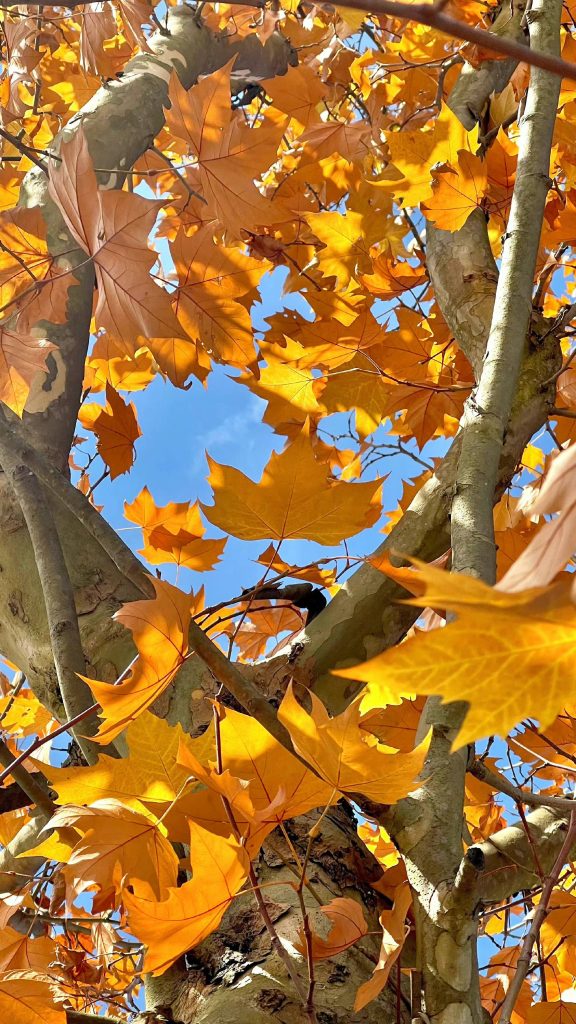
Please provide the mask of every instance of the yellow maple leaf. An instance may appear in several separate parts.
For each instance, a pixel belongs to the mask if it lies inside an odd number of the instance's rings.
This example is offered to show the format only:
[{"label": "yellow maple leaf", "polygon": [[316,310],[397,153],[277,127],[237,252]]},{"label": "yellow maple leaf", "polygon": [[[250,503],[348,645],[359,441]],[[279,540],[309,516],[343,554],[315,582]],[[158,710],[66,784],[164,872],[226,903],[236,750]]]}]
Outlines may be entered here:
[{"label": "yellow maple leaf", "polygon": [[254,483],[241,472],[231,467],[219,464],[209,458],[210,472],[209,481],[213,489],[215,502],[213,506],[200,505],[210,522],[236,537],[246,540],[303,538],[325,544],[335,544],[359,532],[376,521],[380,513],[380,481],[355,484],[343,483],[333,480],[326,465],[316,460],[307,434],[303,432],[280,454],[273,453],[259,483]]},{"label": "yellow maple leaf", "polygon": [[400,954],[411,927],[405,923],[406,915],[412,900],[411,890],[408,883],[404,883],[396,889],[393,907],[382,912],[379,918],[383,933],[381,948],[378,962],[371,978],[359,987],[356,996],[354,1006],[355,1011],[359,1012],[381,992],[388,979],[392,967]]},{"label": "yellow maple leaf", "polygon": [[[113,798],[132,808],[141,809],[142,802],[148,804],[169,802],[176,798],[189,775],[177,762],[179,744],[184,734],[180,725],[173,726],[149,712],[144,712],[138,719],[130,723],[126,733],[129,755],[121,760],[102,753],[94,766],[59,768],[49,765],[41,766],[57,795],[59,804],[84,802],[93,803],[98,800]],[[206,747],[207,754],[212,751],[209,743]]]},{"label": "yellow maple leaf", "polygon": [[76,842],[71,842],[68,856],[60,855],[65,864],[63,874],[72,893],[77,894],[96,889],[95,908],[114,907],[125,876],[142,880],[151,891],[160,897],[177,882],[178,858],[167,838],[166,828],[153,815],[142,808],[138,811],[128,808],[116,799],[99,800],[89,807],[70,805],[57,809],[45,829],[64,830],[65,836],[72,829],[81,834]]},{"label": "yellow maple leaf", "polygon": [[140,895],[141,889],[136,883],[134,894],[125,889],[123,900],[127,912],[131,932],[149,947],[142,970],[156,975],[161,974],[184,953],[197,945],[217,928],[225,911],[246,880],[249,868],[249,860],[245,850],[233,836],[222,837],[208,832],[195,823],[190,821],[190,842],[193,877],[181,887],[171,889],[167,900],[155,901]]},{"label": "yellow maple leaf", "polygon": [[416,788],[418,775],[422,769],[428,746],[428,738],[407,754],[393,752],[376,744],[370,745],[360,727],[361,716],[358,698],[339,716],[330,718],[322,702],[310,691],[309,696],[312,706],[311,714],[307,713],[297,701],[290,683],[278,712],[278,718],[290,733],[295,748],[314,768],[317,773],[341,793],[359,793],[382,803],[393,804]]},{"label": "yellow maple leaf", "polygon": [[[574,644],[576,640],[576,608],[571,599],[572,582],[564,581],[549,588],[538,588],[511,594],[501,592],[467,576],[450,574],[415,561],[421,571],[395,570],[390,567],[385,571],[409,589],[414,585],[423,596],[412,599],[407,603],[458,612],[458,619],[445,627],[420,634],[362,664],[334,672],[338,675],[368,683],[362,706],[363,712],[397,702],[404,691],[440,695],[444,702],[463,701],[469,704],[468,714],[454,743],[455,748],[491,734],[505,735],[520,719],[536,717],[544,729],[576,694],[576,683],[572,668]],[[510,685],[510,672],[514,673],[514,686]]]},{"label": "yellow maple leaf", "polygon": [[206,786],[183,796],[165,818],[171,837],[186,842],[188,825],[177,817],[185,815],[213,833],[226,836],[230,830],[229,818],[220,797],[224,793],[233,807],[235,820],[250,855],[254,857],[266,836],[282,822],[306,813],[315,808],[323,808],[338,799],[332,786],[323,781],[276,741],[255,719],[226,707],[219,707],[222,756],[222,774],[209,773],[204,766],[199,765],[197,742],[185,737],[180,745],[179,762]]},{"label": "yellow maple leaf", "polygon": [[349,285],[351,278],[370,273],[372,266],[369,250],[372,243],[380,240],[380,230],[372,231],[377,218],[372,218],[372,223],[361,213],[348,210],[344,213],[326,211],[307,215],[306,219],[311,229],[324,246],[317,254],[317,259],[320,270],[325,277],[335,276],[339,289],[344,289]]},{"label": "yellow maple leaf", "polygon": [[422,211],[427,219],[443,230],[454,232],[460,229],[474,210],[479,208],[487,189],[487,164],[482,160],[464,149],[458,155],[457,163],[440,170],[435,177],[431,196],[422,205]]}]

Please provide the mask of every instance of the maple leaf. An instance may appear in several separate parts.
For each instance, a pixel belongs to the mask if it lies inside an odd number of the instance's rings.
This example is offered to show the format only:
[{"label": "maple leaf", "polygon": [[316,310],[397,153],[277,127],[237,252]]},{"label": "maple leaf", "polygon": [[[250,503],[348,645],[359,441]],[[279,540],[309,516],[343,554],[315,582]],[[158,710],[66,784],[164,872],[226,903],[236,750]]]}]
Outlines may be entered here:
[{"label": "maple leaf", "polygon": [[247,225],[253,227],[272,224],[289,217],[277,200],[273,203],[258,191],[253,181],[274,162],[285,125],[273,125],[251,129],[244,124],[240,116],[232,114],[230,103],[230,77],[233,61],[206,77],[189,91],[184,90],[175,73],[171,78],[169,96],[170,106],[166,112],[166,121],[174,137],[184,141],[198,161],[201,194],[207,205],[209,216],[217,220],[238,239]]},{"label": "maple leaf", "polygon": [[391,432],[403,436],[413,436],[421,448],[432,438],[440,434],[445,436],[456,433],[460,417],[463,411],[465,390],[451,390],[455,384],[451,373],[447,372],[440,377],[439,386],[414,386],[401,384],[391,388],[388,395],[387,410],[388,415],[404,409],[401,419],[394,421]]},{"label": "maple leaf", "polygon": [[45,980],[41,980],[30,976],[25,972],[8,972],[0,981],[0,1011],[5,1019],[13,1024],[66,1024],[67,1016],[65,1010],[55,1004],[54,987]]},{"label": "maple leaf", "polygon": [[315,377],[311,371],[273,358],[264,350],[268,365],[261,369],[258,379],[251,375],[244,375],[236,381],[247,386],[251,392],[266,400],[268,404],[262,420],[273,426],[278,432],[283,431],[289,432],[297,424],[301,429],[308,417],[320,418],[326,411],[321,399],[326,382]]},{"label": "maple leaf", "polygon": [[171,682],[184,661],[188,650],[188,631],[191,614],[191,597],[165,581],[151,579],[157,596],[153,599],[130,602],[115,613],[114,618],[132,631],[133,639],[138,651],[138,658],[125,682],[115,685],[83,677],[92,690],[96,701],[101,705],[104,721],[96,738],[98,742],[107,743],[121,732],[127,724],[149,707]]},{"label": "maple leaf", "polygon": [[570,971],[576,951],[576,898],[569,892],[556,889],[552,893],[547,905],[547,912],[540,930],[540,935],[544,956],[554,954],[562,970]]},{"label": "maple leaf", "polygon": [[350,410],[354,410],[356,430],[362,439],[374,432],[387,417],[387,410],[392,390],[391,384],[379,370],[378,364],[371,352],[370,360],[375,359],[368,364],[362,352],[341,367],[342,373],[329,374],[322,396],[322,402],[328,413]]},{"label": "maple leaf", "polygon": [[70,277],[67,271],[70,267],[70,260],[65,252],[56,258],[51,254],[46,239],[46,225],[38,208],[16,208],[0,215],[0,229],[2,237],[2,247],[0,251],[0,306],[10,308],[17,300],[18,324],[20,331],[28,331],[42,319],[49,319],[53,324],[65,320],[67,291],[70,284]]},{"label": "maple leaf", "polygon": [[140,349],[132,356],[126,356],[108,335],[103,334],[97,340],[85,363],[84,388],[95,394],[105,389],[108,383],[117,391],[136,391],[145,389],[153,380],[157,372],[152,354],[147,348]]},{"label": "maple leaf", "polygon": [[10,927],[4,927],[0,936],[0,972],[32,970],[40,975],[49,973],[49,967],[54,958],[55,952],[55,941],[47,936],[40,936],[36,938],[22,934]]},{"label": "maple leaf", "polygon": [[0,323],[0,400],[21,418],[34,380],[47,372],[46,359],[56,347],[45,338],[42,333],[34,334],[19,330],[18,326],[11,321]]},{"label": "maple leaf", "polygon": [[[318,318],[312,323],[294,313],[292,320],[285,319],[285,314],[278,315],[270,319],[272,327],[265,342],[259,347],[268,360],[268,352],[276,359],[280,359],[283,353],[289,354],[288,341],[296,341],[299,345],[297,352],[298,369],[310,369],[321,366],[333,369],[347,362],[358,352],[365,351],[370,355],[371,348],[383,340],[384,330],[375,318],[371,310],[366,306],[352,316],[350,323],[343,324],[333,318],[327,321]],[[278,345],[272,345],[278,335]],[[322,382],[317,379],[317,385]]]},{"label": "maple leaf", "polygon": [[70,805],[57,809],[44,830],[73,830],[82,834],[77,842],[70,841],[70,853],[66,857],[61,852],[60,857],[65,863],[63,874],[72,892],[77,894],[94,889],[98,890],[93,909],[115,906],[115,895],[120,893],[124,876],[143,880],[157,897],[164,895],[167,889],[176,883],[179,860],[166,836],[166,830],[153,815],[142,808],[136,811],[113,799],[104,799],[96,802],[89,807]]},{"label": "maple leaf", "polygon": [[536,1003],[529,1008],[526,1018],[527,1024],[576,1024],[576,1006],[572,1003],[567,1001],[558,1000]]},{"label": "maple leaf", "polygon": [[434,180],[432,195],[422,206],[422,210],[428,220],[432,221],[439,228],[453,232],[458,231],[466,222],[471,213],[480,206],[487,189],[487,167],[484,161],[464,149],[459,153],[456,165],[447,167],[438,171]]},{"label": "maple leaf", "polygon": [[[513,594],[504,593],[468,576],[450,574],[416,561],[419,573],[388,568],[386,572],[411,590],[410,578],[423,596],[411,599],[406,603],[456,611],[459,618],[445,627],[410,637],[401,645],[353,668],[334,670],[334,674],[368,683],[362,706],[364,712],[398,701],[405,692],[441,695],[444,702],[460,700],[469,703],[469,710],[454,744],[454,749],[490,734],[505,735],[520,719],[537,717],[543,729],[550,724],[571,698],[571,652],[576,636],[576,608],[572,601],[572,582],[566,581],[547,589],[537,588]],[[514,664],[516,684],[510,688],[509,665]]]},{"label": "maple leaf", "polygon": [[576,545],[576,503],[574,482],[576,471],[576,445],[572,445],[555,457],[546,475],[536,498],[530,504],[529,511],[531,515],[544,515],[552,513],[560,513],[555,518],[544,523],[536,535],[499,582],[498,589],[512,593],[529,587],[548,584],[564,566],[573,553]]},{"label": "maple leaf", "polygon": [[226,539],[212,540],[204,540],[205,529],[200,516],[198,503],[183,502],[179,503],[171,502],[164,506],[157,506],[146,485],[131,504],[124,503],[124,514],[126,518],[142,527],[144,546],[139,552],[150,564],[174,563],[196,571],[206,571],[212,569],[219,560],[226,543]]},{"label": "maple leaf", "polygon": [[[304,627],[304,617],[294,608],[280,605],[268,607],[250,611],[240,629],[235,632],[234,641],[240,651],[241,660],[257,660],[265,651],[270,639],[287,632],[294,635]],[[290,638],[286,638],[282,643],[288,643]]]},{"label": "maple leaf", "polygon": [[3,729],[11,734],[19,737],[42,734],[47,731],[52,719],[50,714],[34,694],[28,691],[24,691],[17,694],[10,694],[0,699],[0,713]]},{"label": "maple leaf", "polygon": [[393,909],[381,911],[380,920],[383,932],[381,948],[377,965],[371,978],[360,986],[356,994],[354,1006],[355,1012],[359,1012],[381,992],[387,982],[392,967],[399,957],[410,928],[405,922],[406,915],[412,901],[412,894],[409,886],[406,882],[396,891]]},{"label": "maple leaf", "polygon": [[413,266],[407,263],[395,260],[386,254],[381,254],[373,260],[372,274],[361,275],[361,283],[370,293],[383,299],[390,299],[398,296],[407,290],[414,288],[424,283],[427,279],[426,271],[420,266]]},{"label": "maple leaf", "polygon": [[62,143],[59,164],[51,169],[49,190],[78,245],[88,253],[94,264],[97,283],[97,299],[94,315],[98,327],[104,329],[119,342],[127,355],[133,354],[143,343],[148,344],[151,339],[181,336],[181,329],[171,307],[169,294],[150,277],[150,270],[156,260],[156,254],[148,250],[147,239],[158,214],[159,203],[136,194],[117,190],[99,190],[83,131],[77,130],[69,141]]},{"label": "maple leaf", "polygon": [[301,64],[295,67],[289,67],[285,75],[265,80],[261,83],[262,87],[271,98],[275,108],[291,118],[291,129],[296,124],[299,131],[303,130],[320,119],[316,109],[324,95],[324,89],[317,76],[309,65]]},{"label": "maple leaf", "polygon": [[91,803],[110,798],[136,810],[141,809],[143,801],[147,804],[169,803],[178,796],[189,774],[177,762],[178,749],[183,733],[180,725],[172,726],[149,712],[145,712],[127,726],[126,737],[129,753],[123,760],[102,753],[94,766],[61,768],[48,765],[41,766],[57,795],[59,804]]},{"label": "maple leaf", "polygon": [[[245,840],[249,853],[254,856],[266,836],[282,822],[318,807],[325,807],[335,800],[334,788],[323,781],[283,747],[254,719],[228,708],[219,707],[219,724],[222,753],[222,770],[228,777],[224,784],[233,787],[226,790],[228,799],[234,793],[243,797],[235,812],[235,820]],[[207,788],[182,797],[175,807],[176,814],[184,814],[212,832],[227,836],[231,827],[222,800],[214,800],[214,792],[222,793],[222,776],[207,773],[198,763],[197,751],[186,738],[180,746],[179,761],[204,782]],[[175,838],[186,839],[174,816],[167,815],[166,821],[172,835],[174,827],[181,830],[173,833]],[[244,790],[237,788],[238,780],[243,780]]]},{"label": "maple leaf", "polygon": [[84,406],[79,413],[80,420],[84,426],[90,429],[96,434],[98,451],[109,470],[112,480],[131,469],[135,459],[134,443],[141,435],[134,403],[125,403],[119,394],[110,384],[106,384],[106,393],[107,405],[105,409],[95,404]]},{"label": "maple leaf", "polygon": [[304,566],[293,566],[283,560],[278,554],[275,545],[271,544],[258,556],[258,562],[278,575],[284,575],[311,582],[322,587],[330,587],[335,583],[336,571],[319,567],[329,560],[321,560],[317,563]]},{"label": "maple leaf", "polygon": [[360,699],[355,700],[338,716],[330,718],[323,704],[311,691],[308,695],[311,703],[311,714],[307,713],[296,700],[291,683],[278,710],[278,718],[290,733],[295,749],[314,767],[315,771],[338,791],[344,793],[360,793],[380,803],[393,804],[417,787],[417,778],[423,766],[428,747],[428,738],[407,754],[383,752],[376,746],[370,745],[360,727]]},{"label": "maple leaf", "polygon": [[246,367],[256,364],[256,354],[249,308],[257,294],[256,286],[267,268],[266,262],[254,259],[238,250],[214,244],[214,228],[209,224],[202,227],[190,237],[181,229],[170,247],[178,277],[179,286],[173,299],[175,312],[187,335],[199,342],[211,358],[232,366]]},{"label": "maple leaf", "polygon": [[320,242],[324,243],[324,248],[317,253],[317,262],[324,277],[335,276],[338,288],[347,288],[351,278],[356,278],[363,273],[369,273],[371,269],[370,247],[375,241],[380,241],[381,234],[377,219],[369,223],[363,214],[348,209],[345,214],[334,212],[324,212],[306,215],[306,221]]},{"label": "maple leaf", "polygon": [[233,836],[222,837],[208,832],[195,823],[190,821],[190,846],[192,853],[193,878],[181,887],[170,891],[168,899],[158,902],[140,895],[138,884],[134,886],[135,892],[124,891],[123,899],[132,933],[149,947],[142,970],[156,975],[161,974],[185,952],[195,947],[217,928],[227,908],[246,880],[249,869],[249,860],[244,849]]},{"label": "maple leaf", "polygon": [[238,470],[217,463],[209,458],[210,471],[209,481],[214,492],[215,506],[200,506],[210,522],[236,537],[246,540],[304,538],[326,544],[336,544],[346,537],[350,537],[376,521],[380,512],[380,481],[358,484],[347,484],[331,480],[327,467],[315,459],[308,435],[303,433],[279,455],[273,453],[259,483],[254,483]]},{"label": "maple leaf", "polygon": [[[544,736],[529,728],[516,732],[508,741],[511,749],[526,762],[540,761],[543,765],[539,770],[538,774],[552,779],[556,778],[559,768],[569,772],[576,762],[576,740],[575,721],[570,712],[574,708],[569,708],[551,724],[547,728]],[[550,762],[550,767],[546,767],[546,762]]]},{"label": "maple leaf", "polygon": [[[319,908],[320,913],[330,921],[330,929],[325,939],[312,930],[311,938],[311,955],[314,960],[321,960],[340,954],[368,933],[368,929],[361,906],[358,902],[348,897],[336,897],[326,905]],[[302,930],[299,934],[299,943],[296,948],[305,957],[307,950],[304,932]]]},{"label": "maple leaf", "polygon": [[360,728],[378,737],[380,741],[403,752],[407,752],[413,748],[425,701],[423,697],[418,697],[413,700],[404,700],[398,705],[391,705],[383,709],[374,709],[362,716],[359,723]]},{"label": "maple leaf", "polygon": [[441,111],[432,128],[427,131],[392,131],[387,133],[386,139],[392,163],[401,177],[397,180],[391,179],[382,181],[381,186],[394,192],[394,195],[402,200],[403,205],[412,206],[429,202],[432,191],[432,167],[441,164],[452,164],[455,168],[461,149],[473,155],[478,147],[479,130],[477,125],[471,132],[467,132],[461,122],[448,105],[444,104]]}]

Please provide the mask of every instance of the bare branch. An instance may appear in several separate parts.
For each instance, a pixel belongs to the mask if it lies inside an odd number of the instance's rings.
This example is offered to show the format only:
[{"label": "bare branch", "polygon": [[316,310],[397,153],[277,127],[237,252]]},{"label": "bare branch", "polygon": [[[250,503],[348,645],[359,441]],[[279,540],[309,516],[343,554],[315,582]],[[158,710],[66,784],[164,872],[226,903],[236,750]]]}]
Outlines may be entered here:
[{"label": "bare branch", "polygon": [[515,786],[499,773],[490,769],[482,761],[475,761],[468,770],[474,776],[498,791],[512,798],[517,802],[536,807],[547,807],[565,813],[571,813],[574,809],[574,800],[566,798],[545,795],[528,791]]},{"label": "bare branch", "polygon": [[[456,491],[452,508],[452,543],[454,568],[493,583],[496,565],[493,520],[493,505],[503,441],[513,403],[532,311],[532,290],[545,203],[549,185],[550,151],[560,88],[560,80],[536,69],[532,75],[525,111],[520,127],[518,167],[495,301],[494,312],[481,379],[477,391],[468,401],[462,433],[462,448],[456,481]],[[559,53],[559,30],[562,7],[561,0],[551,0],[545,5],[535,1],[531,12],[530,31],[533,42],[546,53]]]}]

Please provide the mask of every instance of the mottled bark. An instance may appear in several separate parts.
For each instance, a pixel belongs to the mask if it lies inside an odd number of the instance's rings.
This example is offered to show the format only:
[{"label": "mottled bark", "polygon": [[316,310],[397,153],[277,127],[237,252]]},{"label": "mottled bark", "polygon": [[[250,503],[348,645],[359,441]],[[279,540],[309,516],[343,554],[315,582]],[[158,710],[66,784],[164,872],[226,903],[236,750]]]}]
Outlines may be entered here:
[{"label": "mottled bark", "polygon": [[[245,894],[235,901],[218,932],[187,956],[188,971],[182,962],[164,975],[146,980],[147,1007],[171,1005],[175,1019],[196,1024],[268,1024],[272,1020],[285,1024],[302,1024],[307,1018],[289,980],[283,963],[274,951],[253,898]],[[312,892],[304,889],[304,898],[312,925],[325,933],[326,921],[319,912],[319,905],[341,895],[359,900],[371,929],[378,931],[377,916],[379,898],[368,883],[378,877],[379,868],[358,842],[350,812],[338,806],[325,815],[318,837],[313,841],[307,874]],[[327,962],[316,962],[314,1002],[318,1021],[324,1024],[386,1024],[395,1020],[395,993],[389,990],[358,1014],[352,1011],[355,989],[371,975],[379,949],[378,934],[366,937],[358,946]],[[284,865],[284,859],[294,862],[287,844],[281,833],[275,833],[257,861],[257,873],[274,925],[284,947],[293,955],[303,921],[294,884],[299,878]],[[315,813],[286,824],[291,843],[303,858],[307,845],[308,831],[318,817]],[[307,972],[306,960],[296,954],[295,965],[306,982]],[[401,1020],[407,1020],[409,1007],[405,995],[400,1001]]]}]

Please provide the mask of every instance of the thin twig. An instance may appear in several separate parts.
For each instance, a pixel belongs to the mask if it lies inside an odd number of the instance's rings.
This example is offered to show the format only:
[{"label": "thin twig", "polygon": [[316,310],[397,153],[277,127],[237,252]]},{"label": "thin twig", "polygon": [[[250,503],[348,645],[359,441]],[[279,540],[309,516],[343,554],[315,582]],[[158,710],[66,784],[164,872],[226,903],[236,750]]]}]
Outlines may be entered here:
[{"label": "thin twig", "polygon": [[492,788],[512,798],[517,805],[522,804],[529,806],[543,806],[558,811],[571,813],[574,809],[575,803],[571,799],[544,795],[530,792],[520,789],[508,781],[505,777],[490,769],[483,763],[477,760],[472,765],[469,770],[470,774],[484,782]]},{"label": "thin twig", "polygon": [[548,911],[548,906],[554,887],[557,882],[564,864],[569,859],[571,851],[576,839],[576,809],[573,807],[571,814],[565,838],[559,853],[544,886],[540,901],[534,911],[530,927],[523,941],[515,972],[511,978],[509,987],[503,1002],[499,1019],[499,1024],[510,1024],[512,1014],[523,983],[529,970],[531,957],[534,944],[538,938],[543,921]]}]

